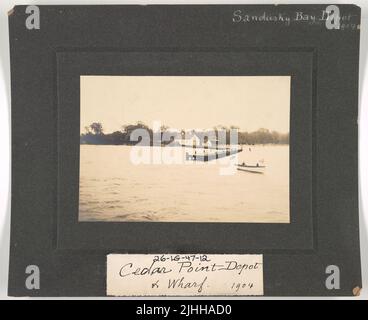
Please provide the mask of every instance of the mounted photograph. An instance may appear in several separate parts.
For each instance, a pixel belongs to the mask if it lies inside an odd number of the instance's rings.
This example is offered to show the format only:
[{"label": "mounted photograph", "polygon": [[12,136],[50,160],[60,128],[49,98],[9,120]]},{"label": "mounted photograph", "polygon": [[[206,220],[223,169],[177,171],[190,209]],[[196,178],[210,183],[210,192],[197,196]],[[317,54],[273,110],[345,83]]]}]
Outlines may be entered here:
[{"label": "mounted photograph", "polygon": [[[361,214],[359,163],[359,127],[361,33],[363,22],[360,7],[346,4],[244,5],[239,3],[222,5],[19,5],[8,13],[11,120],[11,171],[9,187],[10,230],[8,295],[16,297],[120,297],[124,299],[201,297],[297,297],[358,296],[364,288],[361,265],[366,265],[360,249]],[[34,23],[37,13],[40,19],[39,29],[28,29],[26,21]]]},{"label": "mounted photograph", "polygon": [[290,76],[92,76],[80,76],[80,154],[79,221],[134,222],[214,222],[289,223],[289,137],[290,115]]}]

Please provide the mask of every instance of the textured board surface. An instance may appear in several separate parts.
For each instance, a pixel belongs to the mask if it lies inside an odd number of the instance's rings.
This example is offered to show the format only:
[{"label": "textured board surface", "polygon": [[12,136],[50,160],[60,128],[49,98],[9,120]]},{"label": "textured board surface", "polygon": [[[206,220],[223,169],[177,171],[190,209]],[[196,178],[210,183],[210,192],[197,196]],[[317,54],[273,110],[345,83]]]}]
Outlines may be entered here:
[{"label": "textured board surface", "polygon": [[[330,30],[324,22],[309,17],[320,17],[327,5],[293,5],[266,6],[220,5],[216,6],[40,6],[40,30],[27,30],[25,22],[28,16],[25,6],[16,6],[9,17],[11,64],[12,132],[12,189],[11,248],[9,278],[9,296],[106,296],[106,256],[110,253],[196,253],[263,254],[264,292],[265,296],[304,295],[353,295],[353,289],[361,286],[359,242],[357,138],[359,36],[360,8],[350,5],[339,5],[343,28]],[[120,223],[78,223],[76,209],[78,200],[79,121],[79,74],[130,75],[292,75],[291,108],[291,182],[291,225],[185,223],[181,224],[149,223],[130,224]],[[325,285],[326,269],[330,265],[337,265],[341,272],[340,290],[328,290]],[[25,284],[29,264],[39,266],[42,284],[39,290],[28,290]],[[246,15],[259,18],[248,21]]]}]

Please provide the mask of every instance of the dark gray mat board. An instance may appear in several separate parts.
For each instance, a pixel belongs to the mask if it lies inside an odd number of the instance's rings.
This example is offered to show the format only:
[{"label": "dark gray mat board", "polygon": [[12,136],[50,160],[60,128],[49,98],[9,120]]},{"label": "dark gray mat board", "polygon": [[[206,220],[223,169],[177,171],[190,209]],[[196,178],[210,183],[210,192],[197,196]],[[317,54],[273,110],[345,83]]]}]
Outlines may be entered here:
[{"label": "dark gray mat board", "polygon": [[[12,175],[11,244],[9,279],[9,296],[106,296],[106,253],[264,253],[264,292],[266,296],[353,296],[353,289],[361,286],[360,255],[359,249],[357,137],[359,37],[360,8],[352,5],[338,5],[342,19],[340,29],[327,29],[325,21],[296,19],[301,12],[307,17],[320,17],[328,5],[189,5],[155,6],[40,6],[40,29],[27,30],[25,23],[27,17],[26,6],[16,6],[9,16],[11,65],[12,129]],[[290,225],[226,223],[78,223],[79,123],[79,78],[80,74],[121,75],[292,75],[290,164],[291,221]],[[325,285],[327,265],[338,265],[341,272],[340,290],[328,290]],[[41,273],[41,286],[39,290],[26,290],[27,265],[38,265]],[[259,18],[247,22],[245,15]]]}]

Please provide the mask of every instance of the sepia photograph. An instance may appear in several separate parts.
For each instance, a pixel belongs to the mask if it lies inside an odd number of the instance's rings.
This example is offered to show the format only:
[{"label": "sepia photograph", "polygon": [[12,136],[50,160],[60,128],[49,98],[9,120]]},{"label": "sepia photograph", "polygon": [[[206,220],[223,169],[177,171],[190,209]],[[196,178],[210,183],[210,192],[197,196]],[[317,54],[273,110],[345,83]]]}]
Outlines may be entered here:
[{"label": "sepia photograph", "polygon": [[79,221],[182,222],[215,222],[290,223],[289,200],[289,136],[290,114],[290,76],[80,76],[80,176]]}]

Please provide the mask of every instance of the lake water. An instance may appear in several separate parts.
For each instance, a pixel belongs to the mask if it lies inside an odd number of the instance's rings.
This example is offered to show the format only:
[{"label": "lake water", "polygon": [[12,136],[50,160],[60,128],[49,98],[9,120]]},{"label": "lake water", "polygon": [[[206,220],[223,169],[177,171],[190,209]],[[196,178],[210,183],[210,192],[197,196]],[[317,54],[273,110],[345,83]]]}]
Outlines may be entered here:
[{"label": "lake water", "polygon": [[[259,174],[234,170],[230,170],[233,174],[224,174],[224,170],[234,169],[233,164],[229,163],[229,157],[219,160],[199,163],[187,161],[179,164],[133,164],[131,160],[132,146],[108,146],[80,145],[80,186],[79,217],[80,221],[153,221],[202,222],[244,222],[289,223],[289,146],[268,145],[262,146],[244,146],[244,151],[237,154],[239,163],[254,164],[263,160],[266,167],[264,174]],[[179,152],[184,148],[168,147],[164,148],[146,147],[144,151],[157,156],[162,149],[166,152]]]}]

